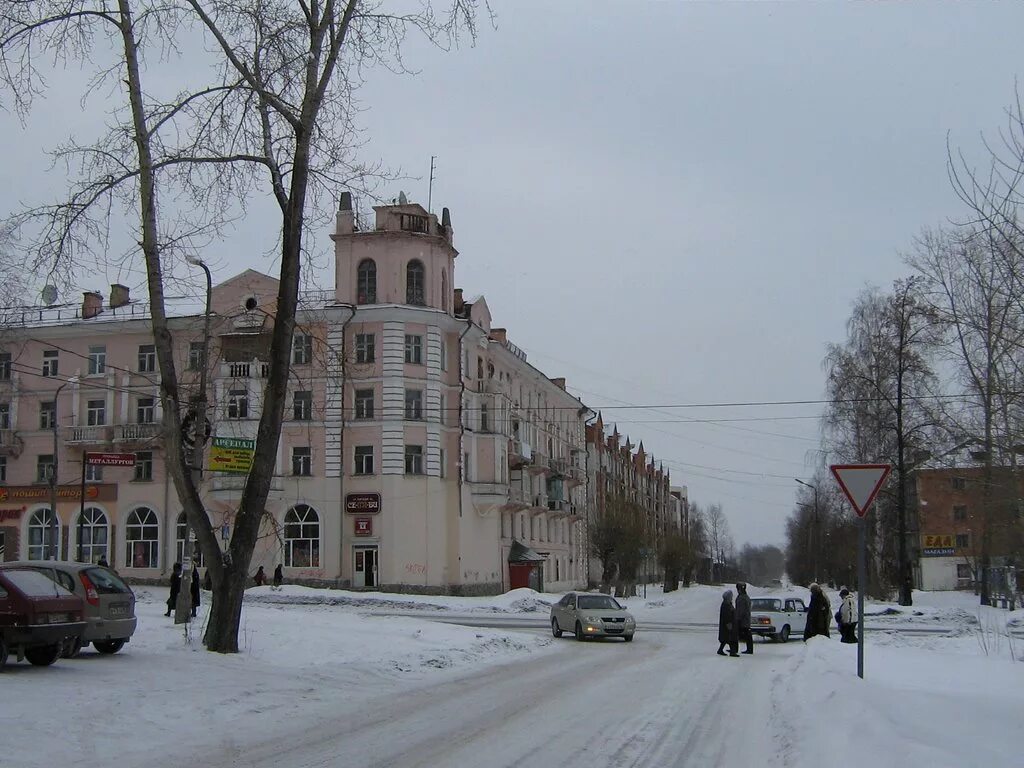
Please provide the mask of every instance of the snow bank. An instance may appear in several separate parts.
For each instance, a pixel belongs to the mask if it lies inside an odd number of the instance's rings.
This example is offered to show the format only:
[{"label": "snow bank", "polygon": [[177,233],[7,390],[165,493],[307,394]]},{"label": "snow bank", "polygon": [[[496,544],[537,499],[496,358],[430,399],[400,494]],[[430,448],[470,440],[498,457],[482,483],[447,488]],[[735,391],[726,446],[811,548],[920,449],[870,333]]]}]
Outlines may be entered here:
[{"label": "snow bank", "polygon": [[871,641],[866,649],[865,681],[856,677],[856,646],[816,637],[806,644],[806,652],[787,659],[775,677],[780,690],[771,718],[782,763],[795,768],[819,768],[823,765],[869,765],[878,768],[916,766],[938,768],[982,765],[1005,766],[1020,764],[1021,749],[1009,735],[1020,734],[1019,705],[1024,676],[1024,664],[997,657],[949,652],[947,638],[905,638],[906,647],[887,647]]}]

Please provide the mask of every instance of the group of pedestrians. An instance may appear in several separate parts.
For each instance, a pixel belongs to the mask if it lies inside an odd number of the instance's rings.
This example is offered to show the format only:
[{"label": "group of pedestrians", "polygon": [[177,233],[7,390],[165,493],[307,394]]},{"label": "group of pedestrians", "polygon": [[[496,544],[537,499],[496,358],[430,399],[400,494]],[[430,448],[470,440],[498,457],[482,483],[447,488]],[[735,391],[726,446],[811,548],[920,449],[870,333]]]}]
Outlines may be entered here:
[{"label": "group of pedestrians", "polygon": [[[272,588],[279,589],[283,582],[283,569],[282,564],[278,564],[275,569],[273,576],[273,581]],[[254,582],[255,586],[263,586],[266,582],[266,576],[262,564],[254,575]]]},{"label": "group of pedestrians", "polygon": [[753,639],[751,629],[751,602],[746,590],[746,585],[743,581],[736,584],[737,594],[735,606],[733,604],[733,595],[731,590],[726,590],[723,594],[723,600],[720,611],[718,655],[726,655],[724,648],[728,645],[729,649],[729,656],[739,657],[739,641],[744,640],[746,647],[742,654],[753,655]]},{"label": "group of pedestrians", "polygon": [[[835,617],[842,643],[857,643],[857,612],[851,592],[844,586],[840,591],[840,605],[833,618],[829,599],[819,584],[810,584],[810,598],[803,637],[805,641],[815,636],[830,637],[830,622]],[[727,645],[729,656],[736,657],[740,655],[738,642],[743,641],[747,644],[743,654],[753,654],[753,641],[751,629],[751,603],[744,581],[736,584],[737,595],[734,606],[732,589],[724,592],[720,610],[717,654],[725,657]]]},{"label": "group of pedestrians", "polygon": [[[181,588],[182,564],[176,561],[173,565],[170,581],[170,593],[167,602],[167,610],[164,616],[170,616],[175,609]],[[190,584],[191,604],[191,617],[196,617],[201,598],[200,583],[200,575],[197,567],[193,565]],[[207,571],[207,583],[210,578],[208,569]]]}]

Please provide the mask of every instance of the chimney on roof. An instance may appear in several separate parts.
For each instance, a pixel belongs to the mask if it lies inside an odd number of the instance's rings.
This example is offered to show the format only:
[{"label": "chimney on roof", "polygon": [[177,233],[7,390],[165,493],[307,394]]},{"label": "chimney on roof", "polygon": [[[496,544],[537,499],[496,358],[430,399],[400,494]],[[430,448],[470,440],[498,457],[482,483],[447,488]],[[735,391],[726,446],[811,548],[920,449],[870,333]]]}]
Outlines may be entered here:
[{"label": "chimney on roof", "polygon": [[101,293],[94,291],[88,291],[83,293],[82,313],[82,319],[89,319],[95,317],[102,311],[103,303],[103,298]]},{"label": "chimney on roof", "polygon": [[336,215],[336,235],[343,235],[352,234],[355,230],[355,213],[353,207],[352,193],[349,191],[341,192],[338,211]]},{"label": "chimney on roof", "polygon": [[505,328],[492,328],[489,335],[490,339],[499,342],[503,344],[507,343],[507,332]]},{"label": "chimney on roof", "polygon": [[115,309],[127,305],[130,301],[130,293],[129,288],[121,284],[112,284],[109,303],[110,308]]},{"label": "chimney on roof", "polygon": [[550,381],[562,390],[566,390],[566,379],[563,377],[558,377],[556,378],[551,378]]},{"label": "chimney on roof", "polygon": [[454,311],[457,313],[461,312],[464,304],[463,295],[463,289],[457,287],[454,291]]}]

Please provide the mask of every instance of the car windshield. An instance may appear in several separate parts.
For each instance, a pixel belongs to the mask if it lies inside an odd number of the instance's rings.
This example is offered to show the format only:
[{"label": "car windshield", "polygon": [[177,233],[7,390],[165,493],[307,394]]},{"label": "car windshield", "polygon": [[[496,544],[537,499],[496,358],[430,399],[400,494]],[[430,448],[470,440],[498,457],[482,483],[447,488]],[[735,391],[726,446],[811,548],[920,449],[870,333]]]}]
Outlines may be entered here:
[{"label": "car windshield", "polygon": [[25,595],[29,597],[63,597],[72,596],[70,592],[38,571],[23,569],[11,569],[3,571],[4,576]]},{"label": "car windshield", "polygon": [[621,610],[622,606],[612,597],[605,595],[598,595],[594,596],[580,596],[578,599],[578,609],[584,609],[615,610]]},{"label": "car windshield", "polygon": [[102,594],[130,594],[133,592],[128,585],[116,575],[112,572],[104,568],[96,567],[85,571],[86,575],[97,591]]},{"label": "car windshield", "polygon": [[751,609],[757,611],[781,611],[781,600],[765,598],[756,598],[751,600]]}]

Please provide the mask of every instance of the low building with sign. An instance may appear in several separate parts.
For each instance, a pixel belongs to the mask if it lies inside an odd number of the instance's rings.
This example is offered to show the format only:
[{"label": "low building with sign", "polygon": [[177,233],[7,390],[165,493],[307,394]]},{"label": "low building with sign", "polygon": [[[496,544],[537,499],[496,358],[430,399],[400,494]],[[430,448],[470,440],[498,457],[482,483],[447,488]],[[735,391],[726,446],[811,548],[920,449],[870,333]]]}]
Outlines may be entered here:
[{"label": "low building with sign", "polygon": [[[370,228],[357,227],[352,200],[344,195],[334,229],[335,290],[302,294],[293,347],[287,405],[263,530],[252,567],[283,565],[287,581],[364,588],[472,593],[497,592],[523,584],[557,591],[585,585],[586,577],[586,420],[594,414],[557,379],[536,368],[492,320],[486,301],[454,289],[456,254],[448,211],[440,218],[414,203],[378,206]],[[105,558],[125,576],[138,580],[164,580],[185,549],[184,515],[164,466],[158,369],[146,302],[132,299],[126,286],[114,285],[107,300],[90,290],[81,303],[34,307],[14,316],[0,350],[0,542],[6,559],[47,557]],[[204,341],[202,307],[187,303],[170,305],[183,404],[197,396],[201,367],[207,366],[210,404],[202,494],[214,526],[227,538],[249,470],[261,408],[278,284],[274,278],[249,270],[212,287],[211,337]],[[668,474],[641,456],[632,458],[658,525],[668,519]],[[90,464],[89,454],[130,455],[132,459]],[[57,502],[51,510],[51,477]],[[189,435],[205,433],[191,424]]]},{"label": "low building with sign", "polygon": [[988,553],[991,567],[1020,566],[1024,555],[1024,521],[1020,511],[1024,492],[1024,477],[1019,470],[1004,466],[993,468],[991,482],[987,481],[985,468],[967,452],[954,458],[956,466],[924,466],[914,471],[911,499],[917,529],[916,540],[911,539],[911,549],[917,553],[916,582],[919,588],[927,590],[975,589],[978,585],[982,563],[983,537],[988,536]]}]

